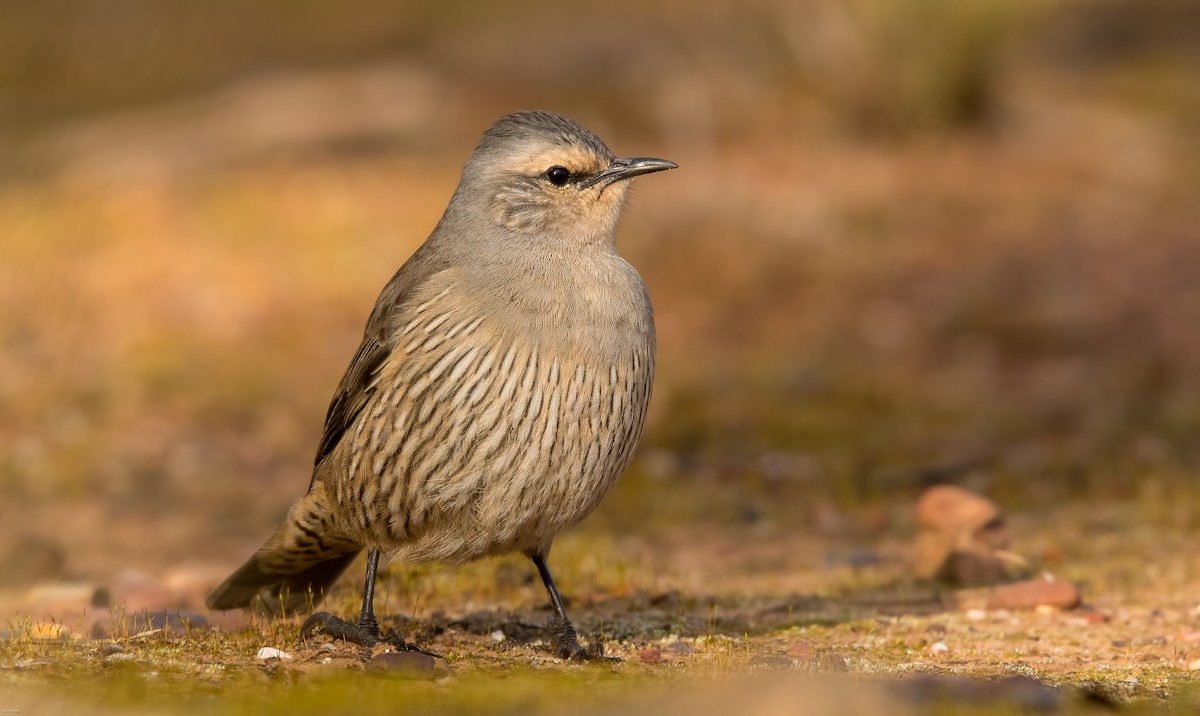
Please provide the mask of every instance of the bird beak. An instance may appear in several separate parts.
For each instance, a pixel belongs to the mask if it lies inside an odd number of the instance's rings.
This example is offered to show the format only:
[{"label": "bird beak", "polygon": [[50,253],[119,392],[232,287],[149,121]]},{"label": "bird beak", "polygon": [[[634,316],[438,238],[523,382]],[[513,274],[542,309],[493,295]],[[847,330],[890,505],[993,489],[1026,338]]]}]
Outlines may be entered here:
[{"label": "bird beak", "polygon": [[653,158],[615,158],[609,166],[594,176],[581,183],[581,188],[586,188],[596,184],[607,186],[615,182],[631,178],[640,175],[677,168],[677,164],[668,160]]}]

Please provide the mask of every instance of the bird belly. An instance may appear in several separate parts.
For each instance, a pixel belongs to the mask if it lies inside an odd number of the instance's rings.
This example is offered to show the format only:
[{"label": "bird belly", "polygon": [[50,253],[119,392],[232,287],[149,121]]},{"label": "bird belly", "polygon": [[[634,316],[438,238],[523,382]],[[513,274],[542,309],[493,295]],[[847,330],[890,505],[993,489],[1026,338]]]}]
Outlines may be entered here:
[{"label": "bird belly", "polygon": [[350,465],[336,489],[337,499],[364,543],[377,545],[401,561],[463,562],[489,555],[546,548],[555,534],[581,521],[593,511],[630,461],[643,426],[653,378],[653,338],[619,341],[621,347],[598,351],[592,346],[550,346],[469,333],[460,335],[452,347],[427,350],[429,342],[413,345],[394,371],[385,371],[378,396],[355,428]]}]

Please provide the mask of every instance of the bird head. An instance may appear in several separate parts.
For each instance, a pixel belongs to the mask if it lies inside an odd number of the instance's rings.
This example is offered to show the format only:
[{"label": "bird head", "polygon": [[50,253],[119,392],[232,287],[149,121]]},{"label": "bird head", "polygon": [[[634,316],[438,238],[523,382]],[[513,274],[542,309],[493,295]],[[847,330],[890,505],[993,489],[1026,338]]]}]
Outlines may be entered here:
[{"label": "bird head", "polygon": [[501,118],[484,135],[465,168],[455,200],[470,202],[471,207],[510,232],[584,243],[612,240],[631,177],[676,168],[676,163],[656,158],[617,158],[596,135],[569,118],[547,111],[524,111]]}]

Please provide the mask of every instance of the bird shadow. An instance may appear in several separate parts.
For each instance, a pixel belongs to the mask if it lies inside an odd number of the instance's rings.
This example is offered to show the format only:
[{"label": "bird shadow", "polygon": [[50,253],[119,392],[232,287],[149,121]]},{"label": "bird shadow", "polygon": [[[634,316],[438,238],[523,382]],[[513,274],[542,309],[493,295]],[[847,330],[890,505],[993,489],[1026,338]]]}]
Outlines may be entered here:
[{"label": "bird shadow", "polygon": [[[568,610],[581,634],[595,635],[607,640],[644,640],[670,637],[690,638],[715,635],[738,637],[806,625],[831,625],[877,617],[908,615],[928,616],[946,611],[950,606],[941,594],[933,590],[924,592],[897,593],[888,591],[864,593],[843,596],[777,595],[747,597],[725,596],[695,596],[673,591],[580,599],[568,602]],[[513,644],[528,644],[544,639],[551,612],[548,607],[518,610],[486,609],[459,615],[433,614],[417,619],[401,616],[394,617],[398,629],[425,638],[433,638],[451,630],[481,636],[499,636]]]}]

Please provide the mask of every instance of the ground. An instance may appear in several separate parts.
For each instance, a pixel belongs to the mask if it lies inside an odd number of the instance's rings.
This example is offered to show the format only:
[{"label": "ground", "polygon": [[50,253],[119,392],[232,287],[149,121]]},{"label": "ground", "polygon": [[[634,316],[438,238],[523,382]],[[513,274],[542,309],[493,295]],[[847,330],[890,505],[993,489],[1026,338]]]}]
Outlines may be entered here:
[{"label": "ground", "polygon": [[[886,527],[858,527],[849,550],[845,531],[822,536],[775,520],[732,526],[714,534],[676,528],[648,537],[617,538],[590,530],[563,539],[553,559],[570,594],[569,607],[585,639],[602,639],[611,662],[567,663],[548,654],[543,635],[548,612],[542,588],[522,558],[495,560],[463,568],[391,568],[379,582],[379,611],[385,625],[446,658],[435,666],[394,664],[361,647],[319,639],[299,643],[298,620],[252,620],[250,628],[231,632],[176,627],[98,640],[39,640],[30,628],[1,646],[3,688],[23,714],[93,702],[115,709],[248,712],[275,701],[298,713],[388,711],[396,700],[467,713],[485,703],[497,712],[559,713],[563,700],[580,701],[595,709],[665,704],[668,710],[709,689],[714,700],[746,690],[745,713],[768,712],[777,697],[809,704],[818,711],[840,689],[852,687],[898,709],[954,708],[965,713],[1023,713],[1027,708],[1082,714],[1099,704],[1195,706],[1200,687],[1200,574],[1194,559],[1200,539],[1186,521],[1146,526],[1141,513],[1152,505],[1058,507],[1014,520],[1015,547],[1061,578],[1081,584],[1085,604],[1078,609],[985,609],[986,590],[952,590],[914,581],[909,575],[903,514]],[[359,582],[347,577],[327,605],[342,614],[356,614]],[[262,646],[285,651],[288,660],[256,658]],[[54,688],[66,675],[73,686],[68,696]]]},{"label": "ground", "polygon": [[[391,712],[398,706],[455,712],[677,711],[878,713],[1195,712],[1200,700],[1200,228],[1196,10],[1170,0],[1042,5],[1014,0],[923,0],[909,13],[884,0],[738,3],[540,3],[527,15],[456,13],[454,3],[408,3],[394,11],[373,0],[260,12],[272,22],[237,22],[248,3],[214,0],[204,18],[149,2],[106,24],[77,0],[0,8],[0,407],[0,709],[47,712]],[[434,226],[478,135],[499,114],[531,106],[561,110],[594,129],[620,154],[667,157],[681,168],[638,181],[620,232],[621,251],[646,279],[656,310],[660,356],[648,429],[630,471],[592,518],[557,542],[550,561],[584,639],[602,639],[612,660],[586,665],[554,659],[542,643],[547,601],[530,565],[517,556],[460,567],[391,565],[378,583],[381,620],[446,658],[431,665],[336,644],[298,643],[298,616],[276,622],[203,612],[203,596],[260,544],[307,483],[324,412],[378,290]],[[1080,607],[989,608],[989,591],[919,580],[913,572],[918,495],[933,484],[961,484],[1004,510],[1021,579],[1047,574],[1082,594]],[[326,606],[353,616],[362,578],[356,564]],[[209,626],[154,622],[146,604],[203,617]],[[266,646],[293,658],[257,659]]]}]

